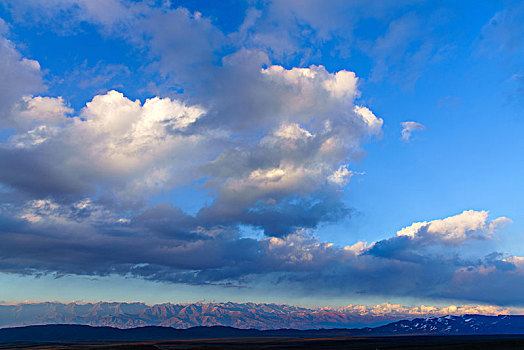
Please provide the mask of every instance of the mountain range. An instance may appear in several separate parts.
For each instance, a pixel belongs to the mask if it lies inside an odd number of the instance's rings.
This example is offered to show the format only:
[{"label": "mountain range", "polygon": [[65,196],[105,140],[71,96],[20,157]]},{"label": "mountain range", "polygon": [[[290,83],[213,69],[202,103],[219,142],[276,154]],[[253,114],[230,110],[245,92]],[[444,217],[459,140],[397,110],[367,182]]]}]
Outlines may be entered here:
[{"label": "mountain range", "polygon": [[25,303],[13,305],[0,304],[0,328],[30,325],[61,324],[77,324],[101,327],[128,328],[150,326],[158,326],[182,329],[203,326],[222,326],[243,329],[258,329],[262,330],[279,329],[350,328],[380,326],[390,322],[421,317],[442,316],[453,313],[468,313],[475,314],[502,311],[482,309],[477,306],[450,307],[438,309],[434,307],[405,307],[401,305],[383,304],[372,306],[350,305],[339,308],[320,308],[316,309],[280,304],[238,303],[229,302],[224,303],[159,304],[150,306],[143,303],[118,303],[114,302],[78,303],[40,302],[42,303]]},{"label": "mountain range", "polygon": [[524,335],[524,316],[498,316],[464,315],[462,316],[449,316],[429,318],[419,318],[411,320],[404,320],[373,328],[367,327],[359,329],[327,329],[299,330],[289,329],[271,330],[241,329],[217,326],[211,327],[195,327],[187,329],[177,329],[169,327],[142,327],[126,329],[121,329],[110,327],[94,327],[83,325],[49,325],[31,326],[0,329],[0,343],[22,342],[90,341],[137,341],[216,338],[290,337],[297,338],[316,337],[320,338],[364,336],[368,337],[385,336],[412,335]]},{"label": "mountain range", "polygon": [[0,305],[0,327],[7,327],[42,324],[79,324],[95,326],[108,326],[118,328],[127,328],[149,326],[158,326],[182,329],[201,326],[223,326],[244,329],[252,328],[259,329],[272,329],[289,328],[298,329],[348,327],[360,327],[378,324],[383,324],[396,319],[386,316],[361,314],[343,310],[321,309],[311,309],[279,304],[225,303],[160,304],[151,306],[141,303],[111,303],[107,302],[93,303],[71,303],[65,304],[53,302],[29,303],[14,305]]}]

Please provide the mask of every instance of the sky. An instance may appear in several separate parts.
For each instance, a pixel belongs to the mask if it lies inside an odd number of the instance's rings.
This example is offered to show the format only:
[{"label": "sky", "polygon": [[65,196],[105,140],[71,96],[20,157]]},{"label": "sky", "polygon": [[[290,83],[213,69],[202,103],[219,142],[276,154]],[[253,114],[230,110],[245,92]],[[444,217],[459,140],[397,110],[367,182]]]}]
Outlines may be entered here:
[{"label": "sky", "polygon": [[314,306],[393,302],[415,305],[471,304],[524,307],[524,157],[524,3],[517,1],[324,1],[302,0],[256,1],[0,0],[0,300],[7,303],[27,300],[92,301],[192,302],[201,300],[275,302]]}]

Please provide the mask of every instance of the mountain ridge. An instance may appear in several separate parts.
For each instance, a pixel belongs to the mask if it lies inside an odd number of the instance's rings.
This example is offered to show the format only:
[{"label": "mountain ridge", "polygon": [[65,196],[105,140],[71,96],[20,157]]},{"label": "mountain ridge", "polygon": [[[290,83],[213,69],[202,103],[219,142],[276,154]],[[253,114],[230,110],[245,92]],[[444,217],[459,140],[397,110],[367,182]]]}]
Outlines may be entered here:
[{"label": "mountain ridge", "polygon": [[255,329],[240,329],[232,327],[217,326],[207,327],[194,327],[186,329],[179,329],[168,327],[151,326],[123,329],[111,327],[95,327],[87,325],[38,325],[0,329],[0,343],[19,342],[69,341],[135,341],[222,338],[257,337],[291,337],[295,338],[320,337],[388,336],[453,335],[524,335],[524,315],[504,315],[496,316],[474,315],[453,316],[449,315],[444,317],[418,318],[393,322],[383,326],[347,329],[340,328],[300,330],[294,329],[261,330]]}]

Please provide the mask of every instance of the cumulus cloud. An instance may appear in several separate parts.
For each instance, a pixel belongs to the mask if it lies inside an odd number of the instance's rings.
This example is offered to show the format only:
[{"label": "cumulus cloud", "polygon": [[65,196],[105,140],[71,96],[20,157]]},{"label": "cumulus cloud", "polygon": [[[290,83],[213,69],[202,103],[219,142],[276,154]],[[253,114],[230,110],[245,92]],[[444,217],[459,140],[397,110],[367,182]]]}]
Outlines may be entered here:
[{"label": "cumulus cloud", "polygon": [[[224,57],[224,67],[211,72],[212,86],[224,76],[223,85],[232,91],[218,93],[215,86],[201,92],[214,102],[200,106],[175,99],[155,97],[143,101],[131,100],[116,90],[97,95],[78,112],[74,112],[63,98],[20,95],[7,115],[17,121],[17,133],[0,145],[0,160],[11,165],[0,169],[3,239],[1,269],[6,272],[105,275],[114,274],[181,283],[237,283],[247,277],[298,268],[297,262],[311,260],[309,266],[315,266],[323,249],[327,254],[333,245],[320,243],[311,237],[306,239],[301,230],[316,227],[319,223],[339,220],[351,211],[341,201],[340,186],[344,186],[353,174],[347,165],[362,153],[361,145],[380,133],[383,121],[367,108],[354,103],[358,92],[358,79],[353,72],[343,70],[332,74],[321,66],[288,69],[273,65],[262,67],[263,57],[257,52],[246,51]],[[213,201],[192,215],[168,203],[156,205],[146,204],[149,196],[201,178]],[[258,240],[243,238],[238,225],[249,225],[279,238]],[[278,259],[274,252],[295,249],[293,263],[285,255]],[[251,64],[243,67],[242,62],[251,57],[260,57]],[[243,89],[245,100],[232,97]],[[109,250],[118,252],[108,259]]]},{"label": "cumulus cloud", "polygon": [[[127,25],[129,29],[118,34],[135,45],[146,47],[164,76],[188,88],[190,98],[205,114],[191,122],[183,132],[166,119],[139,123],[136,118],[153,119],[153,113],[168,113],[164,110],[155,112],[151,106],[161,104],[160,99],[146,101],[140,113],[140,105],[112,92],[94,97],[78,116],[66,119],[68,125],[42,124],[12,138],[10,146],[4,149],[4,156],[19,159],[13,170],[0,175],[7,186],[42,196],[84,195],[102,190],[119,199],[171,188],[190,179],[206,179],[204,186],[214,194],[211,204],[201,209],[198,216],[204,226],[246,224],[260,228],[270,235],[284,235],[304,227],[316,227],[320,222],[337,220],[349,213],[334,187],[346,185],[352,173],[346,165],[362,155],[361,145],[374,136],[380,136],[383,121],[367,108],[356,104],[355,100],[359,95],[356,73],[344,70],[330,73],[322,66],[286,69],[278,65],[271,65],[269,58],[261,48],[241,49],[224,55],[223,48],[232,42],[234,36],[226,36],[205,17],[182,8],[172,9],[160,7],[141,8],[139,4],[109,1],[107,17],[102,16],[96,7],[82,1],[56,0],[57,7],[71,12],[76,21],[92,21],[108,29]],[[14,173],[40,164],[48,183],[34,178],[16,179]],[[54,8],[36,2],[33,6],[13,5],[13,11],[34,11],[35,7],[50,12]],[[59,160],[61,171],[44,154],[52,154],[55,148],[61,150],[52,157]],[[111,17],[115,7],[120,7],[122,14]],[[63,107],[56,115],[71,113]],[[22,106],[23,113],[28,114],[29,106]],[[155,129],[145,130],[149,122]],[[30,159],[31,163],[23,165],[24,159]]]},{"label": "cumulus cloud", "polygon": [[[194,151],[205,157],[205,149],[195,150],[204,142],[199,134],[184,134],[185,129],[203,115],[205,111],[197,106],[187,106],[182,102],[170,99],[152,98],[144,102],[132,101],[115,91],[111,91],[106,94],[95,96],[76,117],[66,118],[65,114],[71,112],[61,98],[48,98],[36,97],[23,100],[16,112],[19,120],[30,126],[28,130],[19,132],[0,146],[0,157],[13,166],[0,170],[0,179],[6,186],[39,196],[60,196],[66,194],[93,193],[97,187],[117,195],[138,197],[144,193],[150,193],[171,183],[178,183],[183,176],[185,164],[192,164],[193,159],[188,152]],[[26,175],[20,179],[20,173]]]},{"label": "cumulus cloud", "polygon": [[355,174],[360,174],[350,170],[348,170],[347,165],[341,165],[334,173],[329,176],[328,177],[328,181],[329,181],[340,186],[342,186],[346,185]]},{"label": "cumulus cloud", "polygon": [[427,128],[423,125],[417,122],[411,121],[407,121],[405,122],[401,122],[402,129],[401,134],[401,139],[406,142],[410,142],[411,140],[412,133],[416,131],[422,131],[426,129]]},{"label": "cumulus cloud", "polygon": [[38,96],[34,97],[24,96],[19,104],[13,113],[19,126],[25,129],[29,129],[35,126],[40,125],[52,126],[58,124],[64,123],[64,116],[73,112],[71,108],[67,106],[62,97],[55,98]]},{"label": "cumulus cloud", "polygon": [[[12,167],[0,171],[0,179],[5,186],[43,198],[50,196],[55,198],[101,194],[108,194],[121,201],[132,201],[201,178],[207,179],[204,186],[215,193],[213,203],[201,209],[198,215],[204,226],[246,224],[262,228],[269,235],[284,235],[302,227],[315,227],[319,222],[338,220],[349,211],[339,200],[340,195],[332,185],[344,186],[353,174],[345,165],[361,153],[361,144],[381,132],[382,120],[365,107],[355,105],[357,79],[353,73],[344,71],[329,73],[322,66],[287,70],[278,65],[257,71],[260,84],[272,92],[264,101],[272,110],[259,111],[250,129],[238,128],[237,121],[247,119],[243,114],[230,113],[230,120],[214,125],[216,115],[199,106],[188,106],[182,101],[155,97],[144,102],[134,101],[115,91],[96,96],[75,116],[62,98],[38,97],[24,97],[16,109],[19,125],[26,126],[0,147],[0,157],[12,163]],[[230,136],[240,131],[246,134],[240,147]],[[267,132],[262,138],[251,138],[254,130]]]},{"label": "cumulus cloud", "polygon": [[498,228],[510,222],[510,218],[500,217],[491,221],[487,221],[488,211],[480,211],[468,210],[460,214],[439,220],[435,220],[428,222],[417,222],[396,232],[398,237],[406,236],[413,240],[435,240],[447,244],[458,244],[473,238],[479,239],[492,237],[490,235]]},{"label": "cumulus cloud", "polygon": [[[372,137],[380,134],[383,121],[365,107],[355,105],[354,100],[359,93],[357,89],[357,79],[352,72],[342,71],[330,74],[323,66],[287,69],[280,66],[272,66],[261,70],[258,77],[260,85],[266,87],[262,96],[250,96],[247,101],[266,101],[261,109],[254,108],[252,113],[241,116],[229,106],[223,107],[229,112],[227,118],[241,118],[243,123],[249,119],[251,128],[267,130],[268,134],[251,142],[245,140],[242,148],[228,148],[212,162],[202,167],[202,172],[210,178],[206,185],[215,188],[217,196],[210,206],[202,209],[199,215],[205,221],[217,219],[254,225],[262,228],[269,235],[284,235],[302,227],[315,227],[319,222],[336,220],[348,212],[332,185],[344,185],[353,173],[344,165],[361,154],[361,144]],[[238,133],[238,126],[235,120],[233,127]],[[229,127],[222,124],[221,128]]]},{"label": "cumulus cloud", "polygon": [[[322,66],[286,69],[277,65],[270,65],[268,57],[260,50],[241,49],[221,57],[220,49],[228,39],[206,18],[183,8],[171,9],[108,1],[108,9],[120,8],[122,14],[110,20],[100,14],[96,7],[81,1],[56,1],[56,7],[74,13],[73,19],[93,21],[106,28],[133,23],[132,29],[120,33],[132,43],[148,47],[162,74],[190,87],[191,104],[174,99],[154,97],[143,102],[133,101],[114,91],[94,96],[79,113],[74,113],[62,97],[25,96],[17,101],[15,114],[20,130],[0,148],[0,157],[14,166],[0,172],[0,181],[8,188],[42,199],[76,201],[87,195],[104,197],[125,205],[146,200],[147,196],[196,180],[205,179],[204,188],[213,193],[213,201],[196,214],[204,227],[210,228],[217,224],[231,226],[246,224],[263,229],[266,234],[282,236],[302,227],[316,227],[320,222],[337,220],[349,213],[335,188],[346,184],[353,173],[346,165],[362,154],[361,145],[381,133],[383,121],[367,108],[356,104],[355,99],[359,96],[358,79],[353,72],[343,70],[331,73]],[[32,6],[13,5],[13,11],[54,10],[45,3],[36,3]],[[167,29],[159,24],[171,22]],[[142,16],[134,16],[135,11],[142,11]]]}]

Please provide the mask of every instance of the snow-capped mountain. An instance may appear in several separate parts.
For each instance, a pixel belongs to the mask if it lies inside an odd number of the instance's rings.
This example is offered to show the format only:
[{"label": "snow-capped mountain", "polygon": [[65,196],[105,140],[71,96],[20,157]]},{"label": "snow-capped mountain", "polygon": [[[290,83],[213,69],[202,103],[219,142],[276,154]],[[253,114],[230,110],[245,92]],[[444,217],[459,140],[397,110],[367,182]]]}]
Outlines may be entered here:
[{"label": "snow-capped mountain", "polygon": [[497,316],[471,315],[453,316],[449,315],[444,317],[418,318],[411,320],[403,320],[375,328],[369,329],[373,334],[394,335],[419,335],[423,334],[434,335],[458,335],[481,334],[524,334],[524,315],[501,315]]}]

